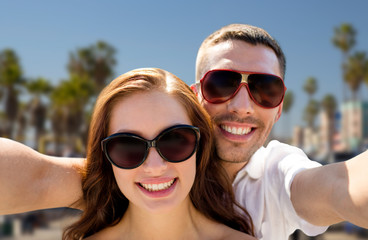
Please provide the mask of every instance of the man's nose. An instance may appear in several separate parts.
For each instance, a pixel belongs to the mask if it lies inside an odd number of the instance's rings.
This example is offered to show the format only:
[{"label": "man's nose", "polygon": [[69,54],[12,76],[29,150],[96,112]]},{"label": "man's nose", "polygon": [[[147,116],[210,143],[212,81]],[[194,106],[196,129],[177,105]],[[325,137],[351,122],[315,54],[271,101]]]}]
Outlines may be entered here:
[{"label": "man's nose", "polygon": [[254,104],[255,104],[249,94],[246,86],[242,85],[236,94],[233,98],[229,100],[228,106],[228,110],[231,112],[236,113],[240,115],[246,115],[253,114],[254,112]]}]

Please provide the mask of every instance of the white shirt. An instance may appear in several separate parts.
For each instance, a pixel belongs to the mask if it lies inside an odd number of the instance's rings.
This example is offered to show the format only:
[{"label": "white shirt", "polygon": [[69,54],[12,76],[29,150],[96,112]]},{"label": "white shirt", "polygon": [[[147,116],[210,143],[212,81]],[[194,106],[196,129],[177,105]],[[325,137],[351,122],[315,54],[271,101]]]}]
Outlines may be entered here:
[{"label": "white shirt", "polygon": [[302,170],[322,166],[318,163],[310,160],[301,149],[275,141],[271,141],[266,148],[262,147],[254,154],[247,165],[239,171],[233,183],[235,191],[236,198],[240,205],[246,208],[252,218],[256,237],[261,240],[287,240],[289,236],[297,229],[301,229],[306,235],[313,236],[323,233],[328,227],[321,227],[312,225],[301,218],[297,215],[292,205],[290,198],[290,189],[292,181],[295,175]]}]

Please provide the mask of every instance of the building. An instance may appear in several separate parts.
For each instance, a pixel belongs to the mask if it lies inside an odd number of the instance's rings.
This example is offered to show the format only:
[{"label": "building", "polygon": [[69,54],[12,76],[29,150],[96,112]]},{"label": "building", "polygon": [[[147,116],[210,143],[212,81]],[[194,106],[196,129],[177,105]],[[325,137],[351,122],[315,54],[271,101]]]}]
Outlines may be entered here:
[{"label": "building", "polygon": [[346,152],[359,152],[367,147],[368,137],[368,102],[360,101],[347,101],[342,104],[341,109],[341,139],[343,143]]}]

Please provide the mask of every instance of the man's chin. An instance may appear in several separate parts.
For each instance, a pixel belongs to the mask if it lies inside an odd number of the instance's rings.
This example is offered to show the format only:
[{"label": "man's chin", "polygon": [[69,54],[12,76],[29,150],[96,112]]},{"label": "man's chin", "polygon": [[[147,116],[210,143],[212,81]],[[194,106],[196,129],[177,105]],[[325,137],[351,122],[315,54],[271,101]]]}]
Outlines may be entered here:
[{"label": "man's chin", "polygon": [[244,160],[231,160],[221,159],[223,158],[219,159],[224,163],[236,164],[241,163],[245,163],[248,161]]},{"label": "man's chin", "polygon": [[255,145],[252,149],[246,146],[248,145],[243,146],[243,144],[231,144],[231,145],[221,142],[217,142],[216,145],[217,153],[221,160],[225,162],[232,163],[244,163],[249,161],[251,157],[258,149]]},{"label": "man's chin", "polygon": [[227,149],[218,149],[218,155],[222,161],[230,163],[243,163],[248,161],[251,155],[250,155],[247,153],[241,152],[243,153],[237,153],[231,150],[232,149],[225,150]]}]

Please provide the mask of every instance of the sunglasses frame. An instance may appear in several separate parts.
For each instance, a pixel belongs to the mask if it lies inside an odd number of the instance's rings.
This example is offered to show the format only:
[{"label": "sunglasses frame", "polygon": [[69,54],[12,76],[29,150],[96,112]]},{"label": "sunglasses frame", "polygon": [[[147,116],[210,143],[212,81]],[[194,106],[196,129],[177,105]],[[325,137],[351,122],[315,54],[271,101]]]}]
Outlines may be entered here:
[{"label": "sunglasses frame", "polygon": [[[101,142],[102,151],[111,164],[119,168],[124,169],[133,169],[138,167],[143,164],[149,153],[149,149],[154,146],[159,154],[165,161],[175,163],[182,162],[188,159],[193,156],[193,155],[197,150],[199,144],[200,136],[200,132],[199,128],[191,125],[179,124],[180,125],[175,125],[165,129],[158,134],[153,140],[148,140],[138,135],[130,133],[116,133],[104,138]],[[165,157],[157,146],[157,141],[159,141],[162,136],[171,131],[178,129],[183,129],[183,128],[187,129],[191,129],[195,134],[196,139],[195,140],[195,145],[191,154],[186,158],[179,161],[173,161]],[[123,167],[116,164],[112,159],[109,154],[107,150],[107,146],[110,140],[121,137],[122,136],[126,136],[141,140],[145,143],[146,146],[144,158],[136,165],[132,167]]]},{"label": "sunglasses frame", "polygon": [[[230,100],[235,97],[238,92],[243,84],[246,87],[248,94],[256,105],[266,109],[270,109],[278,107],[283,101],[284,99],[285,93],[287,89],[285,85],[284,80],[280,77],[276,75],[267,73],[260,72],[240,71],[229,69],[214,69],[205,73],[203,77],[200,80],[201,89],[201,93],[204,99],[208,102],[214,104],[219,104],[224,103]],[[281,81],[283,85],[283,93],[282,97],[280,101],[276,106],[272,107],[270,107],[264,106],[257,102],[256,100],[251,93],[251,92],[248,85],[248,77],[253,74],[261,74],[275,77],[281,80]],[[242,78],[240,83],[235,92],[228,98],[224,101],[212,101],[206,98],[204,94],[204,85],[205,79],[207,75],[213,72],[220,72],[218,71],[223,71],[239,73],[240,74]]]}]

